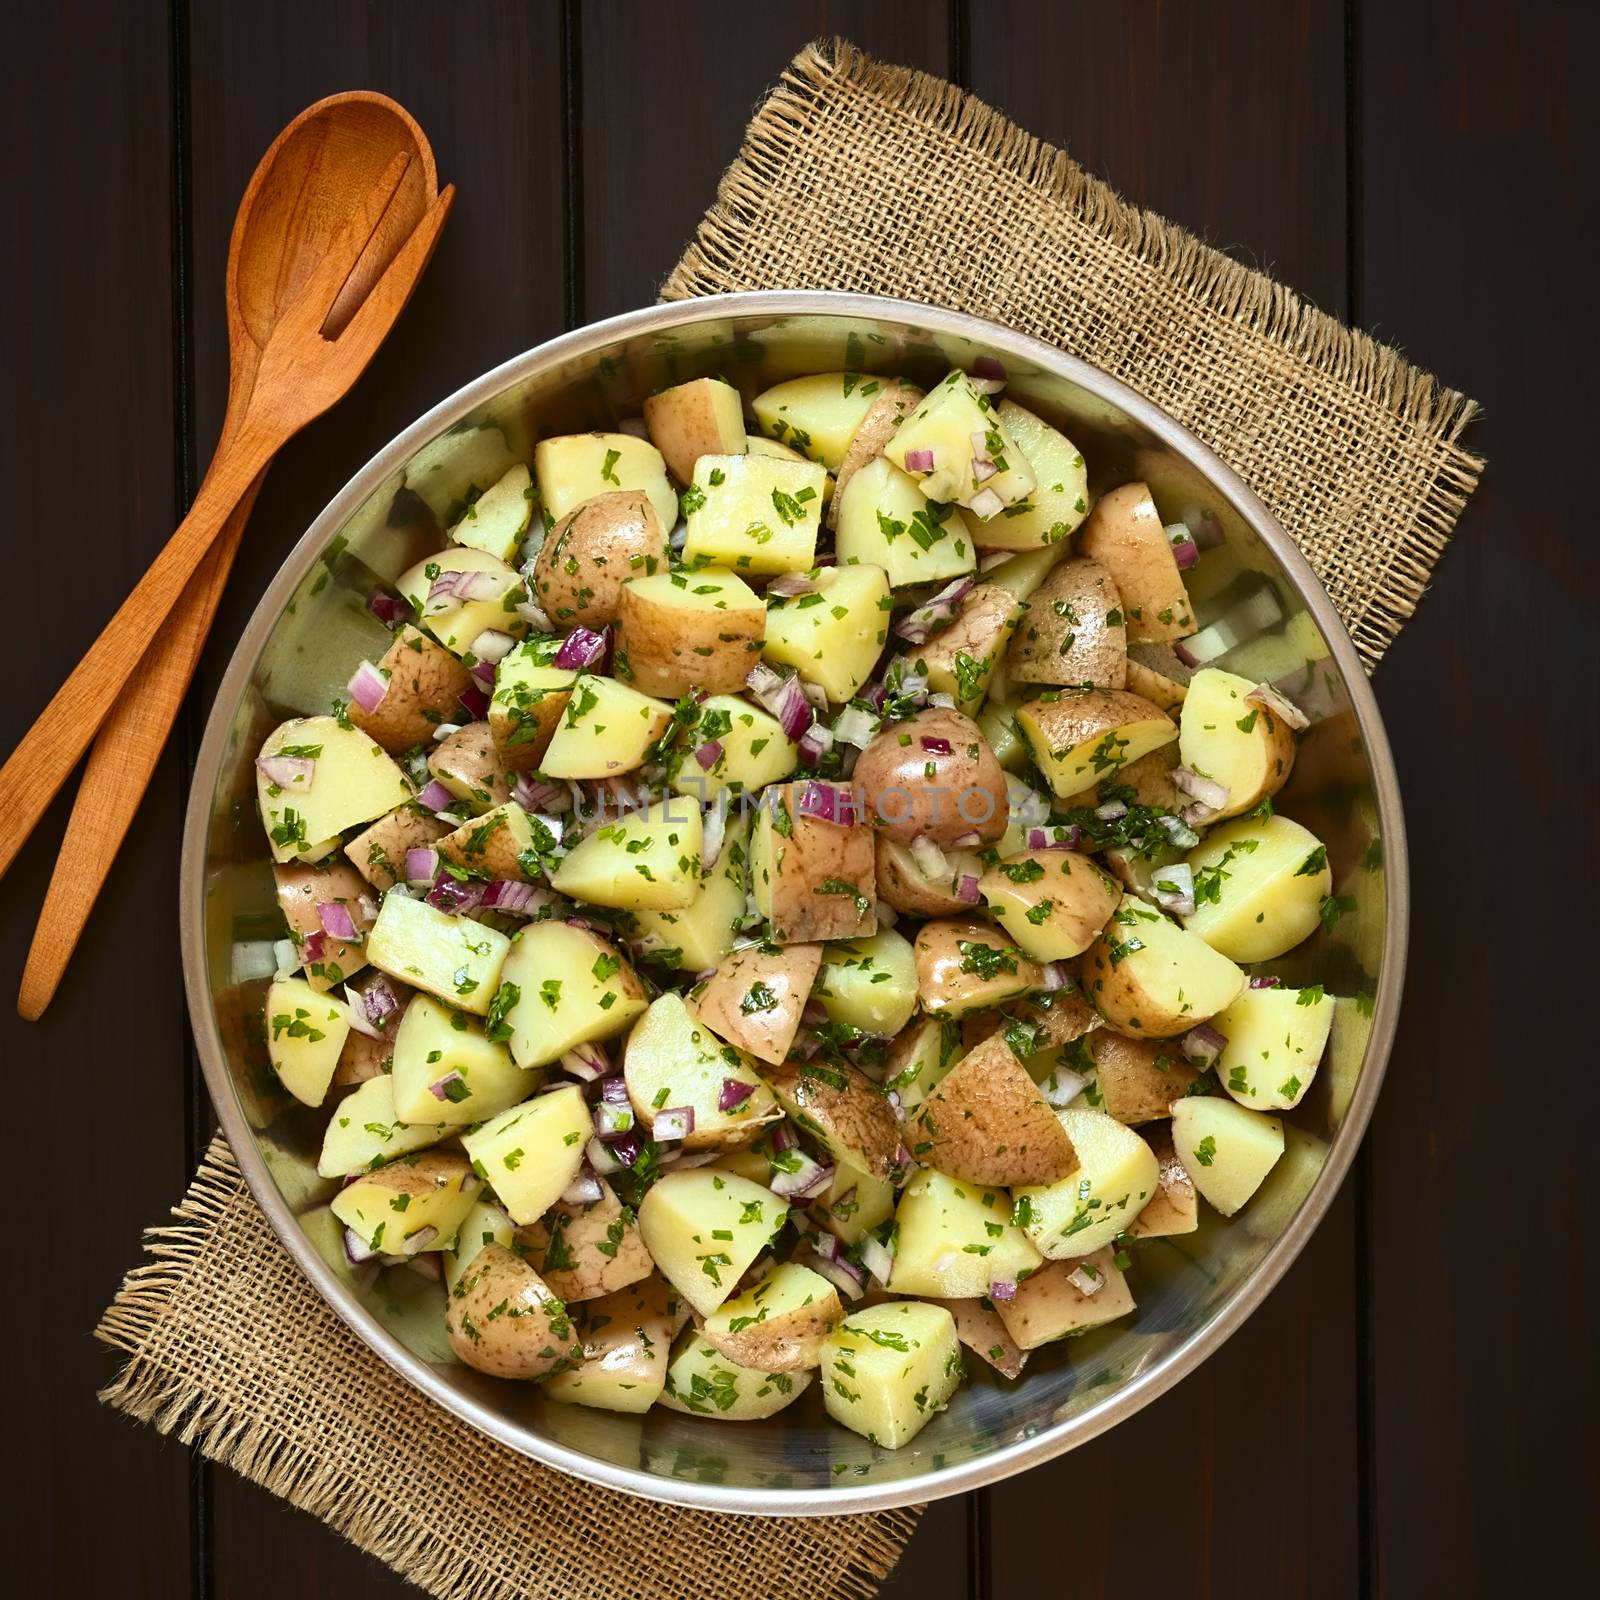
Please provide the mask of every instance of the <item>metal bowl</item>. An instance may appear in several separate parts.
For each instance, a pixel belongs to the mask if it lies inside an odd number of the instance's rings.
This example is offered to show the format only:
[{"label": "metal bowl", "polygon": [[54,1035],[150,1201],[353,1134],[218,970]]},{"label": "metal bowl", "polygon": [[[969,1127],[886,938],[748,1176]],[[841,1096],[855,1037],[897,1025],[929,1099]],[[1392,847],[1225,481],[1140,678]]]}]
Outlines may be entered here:
[{"label": "metal bowl", "polygon": [[[570,1474],[654,1499],[746,1513],[819,1514],[902,1506],[996,1482],[1094,1437],[1160,1394],[1220,1346],[1277,1282],[1326,1211],[1369,1120],[1395,1029],[1406,947],[1408,875],[1396,776],[1379,714],[1352,645],[1306,560],[1251,490],[1190,434],[1128,388],[1054,348],[971,317],[896,300],[812,292],[774,292],[667,305],[614,318],[554,340],[503,365],[448,398],[372,459],[321,514],[287,559],[238,644],[207,723],[187,815],[181,891],[185,975],[192,1021],[212,1099],[251,1189],[283,1242],[328,1302],[376,1353],[433,1399],[502,1443]],[[1012,395],[1064,428],[1086,457],[1095,491],[1135,477],[1149,482],[1165,519],[1181,516],[1219,541],[1190,575],[1200,619],[1232,642],[1218,664],[1278,685],[1315,717],[1279,806],[1325,839],[1344,915],[1272,968],[1339,997],[1332,1041],[1310,1097],[1291,1117],[1288,1150],[1253,1203],[1232,1222],[1210,1215],[1195,1234],[1142,1247],[1132,1280],[1140,1309],[1125,1322],[1037,1353],[1020,1381],[1008,1384],[983,1368],[908,1448],[882,1451],[826,1419],[816,1394],[775,1420],[732,1426],[659,1411],[640,1419],[548,1402],[538,1387],[488,1379],[453,1361],[442,1337],[441,1288],[405,1271],[368,1283],[346,1261],[315,1165],[325,1115],[291,1103],[267,1068],[259,1033],[264,946],[280,933],[265,841],[255,810],[252,760],[266,731],[287,715],[326,711],[361,657],[379,655],[389,639],[364,608],[369,594],[439,543],[434,524],[473,482],[488,482],[547,432],[614,426],[661,384],[717,372],[749,394],[784,376],[846,367],[930,379],[985,354],[1004,361]]]}]

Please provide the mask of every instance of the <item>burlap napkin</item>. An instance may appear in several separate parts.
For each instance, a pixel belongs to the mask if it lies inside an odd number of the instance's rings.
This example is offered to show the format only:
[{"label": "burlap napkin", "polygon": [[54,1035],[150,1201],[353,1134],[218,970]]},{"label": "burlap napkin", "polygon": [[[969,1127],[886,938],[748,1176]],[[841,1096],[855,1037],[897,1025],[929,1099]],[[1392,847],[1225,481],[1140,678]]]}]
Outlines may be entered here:
[{"label": "burlap napkin", "polygon": [[[1167,408],[1242,473],[1305,548],[1371,666],[1410,614],[1482,465],[1458,441],[1476,407],[1398,357],[1154,216],[1126,206],[1103,184],[953,86],[831,44],[803,51],[758,113],[712,209],[663,291],[666,298],[766,287],[844,287],[920,299],[984,315],[1054,342],[1113,373]],[[872,1594],[915,1527],[917,1511],[818,1519],[731,1518],[635,1501],[572,1481],[486,1440],[412,1390],[344,1328],[282,1251],[219,1136],[171,1224],[149,1234],[148,1262],[130,1274],[97,1332],[129,1358],[105,1399],[307,1509],[431,1593],[457,1600],[753,1600],[793,1589],[797,1573],[814,1600]]]}]

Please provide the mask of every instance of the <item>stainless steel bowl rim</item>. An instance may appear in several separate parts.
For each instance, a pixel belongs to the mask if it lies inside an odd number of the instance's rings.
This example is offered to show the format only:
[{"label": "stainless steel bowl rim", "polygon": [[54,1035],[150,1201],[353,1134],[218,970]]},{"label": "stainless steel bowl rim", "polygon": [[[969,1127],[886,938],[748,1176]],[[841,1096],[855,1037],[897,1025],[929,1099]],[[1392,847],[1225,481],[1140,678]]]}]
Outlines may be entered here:
[{"label": "stainless steel bowl rim", "polygon": [[[900,1507],[993,1484],[1084,1443],[1136,1412],[1198,1366],[1236,1330],[1275,1286],[1328,1210],[1369,1122],[1393,1041],[1403,983],[1409,919],[1409,882],[1401,804],[1393,759],[1374,696],[1345,627],[1304,555],[1261,501],[1225,463],[1165,412],[1116,379],[1050,345],[968,314],[885,297],[825,291],[781,290],[708,297],[624,313],[552,339],[492,369],[439,403],[370,459],[338,493],[290,552],[240,638],[218,689],[197,758],[185,820],[179,892],[183,970],[191,1020],[207,1085],[222,1126],[250,1190],[297,1265],[360,1339],[418,1390],[488,1436],[573,1477],[658,1501],[742,1514],[833,1515]],[[319,554],[386,477],[423,445],[533,371],[620,341],[710,319],[809,314],[877,318],[979,343],[1052,371],[1109,401],[1197,466],[1271,551],[1314,619],[1339,667],[1368,752],[1384,841],[1387,885],[1384,956],[1368,1048],[1350,1106],[1316,1181],[1295,1216],[1220,1312],[1193,1337],[1080,1415],[966,1463],[881,1485],[840,1483],[827,1489],[759,1490],[669,1478],[608,1463],[531,1434],[447,1385],[360,1305],[322,1261],[279,1192],[245,1120],[228,1071],[205,969],[202,924],[210,805],[224,758],[229,722],[267,637]]]}]

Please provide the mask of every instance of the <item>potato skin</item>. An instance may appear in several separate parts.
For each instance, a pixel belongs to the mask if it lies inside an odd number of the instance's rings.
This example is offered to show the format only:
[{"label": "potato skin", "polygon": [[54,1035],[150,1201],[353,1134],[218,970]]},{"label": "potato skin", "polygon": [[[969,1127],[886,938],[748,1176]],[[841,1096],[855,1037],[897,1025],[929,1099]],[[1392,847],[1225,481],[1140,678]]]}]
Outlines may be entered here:
[{"label": "potato skin", "polygon": [[600,1199],[586,1204],[560,1201],[536,1223],[517,1229],[517,1243],[553,1295],[568,1304],[595,1299],[619,1290],[650,1276],[655,1266],[644,1246],[632,1211],[623,1206],[602,1178]]},{"label": "potato skin", "polygon": [[[782,945],[866,936],[876,932],[874,840],[864,823],[845,828],[802,813],[798,803],[804,782],[770,787],[763,816],[758,820],[752,872],[768,874],[768,882],[756,884],[757,902],[768,895],[773,941]],[[828,883],[855,886],[856,894],[818,891]],[[780,815],[786,820],[786,835],[773,819]],[[762,861],[763,840],[771,861]]]},{"label": "potato skin", "polygon": [[904,419],[926,398],[924,390],[898,379],[881,380],[882,386],[851,440],[835,478],[831,498],[824,518],[827,528],[836,529],[838,512],[844,488],[851,476],[869,461],[881,453]]},{"label": "potato skin", "polygon": [[[689,999],[690,1014],[719,1037],[766,1063],[779,1064],[785,1059],[799,1024],[800,1016],[820,968],[824,947],[818,943],[792,943],[779,947],[752,946],[729,954]],[[762,996],[757,986],[763,985],[768,994]]]},{"label": "potato skin", "polygon": [[1171,1103],[1183,1096],[1199,1075],[1185,1060],[1175,1044],[1125,1037],[1107,1028],[1097,1031],[1088,1045],[1098,1072],[1098,1083],[1104,1110],[1118,1121],[1131,1126],[1167,1117]]},{"label": "potato skin", "polygon": [[505,1247],[491,1243],[476,1255],[448,1298],[445,1322],[451,1348],[464,1363],[493,1376],[520,1379],[538,1378],[582,1359],[582,1348],[563,1303],[555,1297],[532,1267]]},{"label": "potato skin", "polygon": [[[928,676],[931,688],[942,689],[948,682],[960,708],[970,714],[976,710],[1023,612],[1014,592],[1001,584],[979,582],[969,590],[958,606],[955,620],[908,653]],[[961,695],[962,674],[959,670],[962,656],[975,665],[977,694]],[[968,667],[969,681],[975,668]]]},{"label": "potato skin", "polygon": [[667,563],[667,536],[647,495],[641,490],[619,490],[587,500],[568,513],[547,533],[536,558],[532,582],[535,601],[562,632],[580,624],[596,631],[615,620],[624,580],[664,569]]},{"label": "potato skin", "polygon": [[945,850],[945,855],[951,870],[947,878],[936,881],[924,876],[907,846],[880,832],[876,837],[876,867],[878,896],[895,910],[922,917],[970,914],[976,902],[961,899],[955,892],[955,886],[964,874],[980,879],[984,869],[977,850]]},{"label": "potato skin", "polygon": [[1028,610],[1015,629],[1005,659],[1005,672],[1014,682],[1084,685],[1113,690],[1124,689],[1128,677],[1127,638],[1121,597],[1109,571],[1097,561],[1082,557],[1061,561],[1027,600]]},{"label": "potato skin", "polygon": [[429,740],[438,725],[459,721],[464,712],[459,697],[472,686],[471,675],[458,657],[408,623],[401,626],[377,667],[388,676],[388,689],[374,711],[368,712],[352,699],[347,709],[347,718],[389,753],[399,753]]},{"label": "potato skin", "polygon": [[410,849],[429,847],[452,831],[449,824],[413,804],[408,804],[374,822],[347,845],[343,853],[374,889],[384,890],[404,879],[406,855]]},{"label": "potato skin", "polygon": [[476,815],[510,802],[511,789],[501,765],[488,722],[468,723],[439,743],[428,757],[428,771],[454,793],[463,792]]},{"label": "potato skin", "polygon": [[763,608],[695,609],[670,605],[630,582],[622,586],[616,613],[616,656],[618,677],[641,692],[672,700],[699,688],[709,694],[739,693],[759,656],[766,623]]},{"label": "potato skin", "polygon": [[[919,931],[914,946],[918,978],[918,991],[924,1011],[957,1015],[992,1007],[1043,986],[1043,970],[1023,954],[1004,933],[983,921],[940,920],[927,922]],[[981,946],[999,953],[994,959],[965,952],[961,946]]]},{"label": "potato skin", "polygon": [[[875,736],[856,764],[852,779],[865,798],[872,826],[893,841],[907,845],[924,836],[942,847],[975,834],[979,843],[1000,839],[1007,825],[1008,795],[1002,770],[978,724],[958,711],[930,706],[904,721],[886,726]],[[949,750],[929,749],[923,740],[944,740]]]},{"label": "potato skin", "polygon": [[953,1178],[990,1187],[1056,1183],[1077,1170],[1078,1158],[1069,1137],[1023,1066],[999,1033],[971,1049],[932,1089],[907,1130],[913,1156]]},{"label": "potato skin", "polygon": [[325,992],[368,965],[360,945],[342,942],[323,932],[317,909],[318,903],[342,901],[360,932],[371,927],[377,911],[368,883],[349,865],[338,860],[324,865],[283,863],[272,866],[278,902],[298,946],[310,936],[322,934],[321,952],[316,961],[307,963],[305,977],[313,989]]},{"label": "potato skin", "polygon": [[802,1125],[812,1124],[829,1148],[836,1143],[854,1152],[851,1163],[874,1178],[888,1179],[896,1167],[902,1140],[901,1124],[883,1091],[860,1071],[846,1063],[787,1062],[763,1072],[769,1086]]},{"label": "potato skin", "polygon": [[1101,563],[1109,570],[1123,601],[1128,640],[1161,642],[1185,637],[1198,631],[1192,608],[1168,538],[1146,484],[1136,481],[1106,493],[1097,502],[1076,535],[1078,553]]}]

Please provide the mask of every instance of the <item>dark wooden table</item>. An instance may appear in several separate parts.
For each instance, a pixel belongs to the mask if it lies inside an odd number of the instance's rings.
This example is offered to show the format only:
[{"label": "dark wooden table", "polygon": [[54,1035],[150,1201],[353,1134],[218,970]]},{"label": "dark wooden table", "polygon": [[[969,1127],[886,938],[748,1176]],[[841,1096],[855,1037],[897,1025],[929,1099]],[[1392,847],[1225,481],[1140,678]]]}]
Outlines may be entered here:
[{"label": "dark wooden table", "polygon": [[[399,1596],[407,1586],[308,1518],[95,1405],[108,1365],[88,1334],[150,1224],[181,1191],[212,1121],[189,1044],[176,952],[175,869],[189,759],[234,629],[307,521],[369,453],[430,404],[488,366],[574,324],[648,301],[685,242],[764,87],[805,39],[828,31],[961,81],[1117,185],[1406,351],[1487,406],[1473,439],[1492,464],[1426,601],[1376,677],[1406,795],[1415,873],[1409,994],[1388,1082],[1355,1174],[1305,1255],[1248,1326],[1198,1373],[1112,1434],[1019,1480],[930,1513],[887,1593],[927,1600],[1017,1600],[1064,1586],[1077,1595],[1486,1595],[1595,1549],[1594,1251],[1583,1220],[1593,1119],[1596,858],[1597,726],[1593,479],[1551,455],[1562,436],[1590,463],[1597,361],[1593,314],[1598,6],[1578,0],[1247,0],[786,4],[354,0],[70,0],[11,10],[3,139],[11,161],[0,455],[16,496],[4,534],[17,679],[0,704],[0,748],[10,748],[179,518],[218,429],[226,379],[221,277],[233,209],[260,151],[302,105],[344,87],[390,91],[419,117],[461,198],[423,288],[354,398],[287,451],[263,492],[200,683],[55,1008],[39,1028],[0,1015],[0,1053],[14,1096],[6,1329],[14,1558],[29,1596]],[[3,982],[15,982],[65,813],[60,803],[4,886]]]}]

